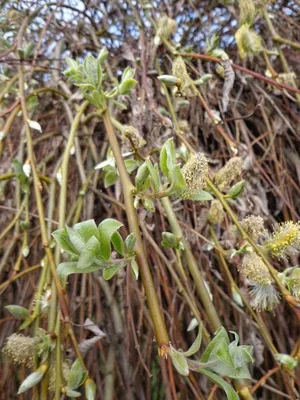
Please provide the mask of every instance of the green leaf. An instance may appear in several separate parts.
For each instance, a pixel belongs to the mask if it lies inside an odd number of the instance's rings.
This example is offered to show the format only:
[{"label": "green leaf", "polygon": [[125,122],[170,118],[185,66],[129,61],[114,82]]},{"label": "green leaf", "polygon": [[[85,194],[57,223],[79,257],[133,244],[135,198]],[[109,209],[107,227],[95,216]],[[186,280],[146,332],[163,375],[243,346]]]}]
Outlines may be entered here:
[{"label": "green leaf", "polygon": [[186,189],[186,183],[181,171],[179,165],[175,165],[171,171],[171,179],[173,191],[178,191]]},{"label": "green leaf", "polygon": [[194,195],[190,198],[190,200],[199,201],[209,201],[214,199],[212,195],[208,192],[203,190],[200,190]]},{"label": "green leaf", "polygon": [[135,258],[132,258],[131,263],[131,270],[133,275],[136,280],[138,279],[139,275],[139,267],[137,263]]},{"label": "green leaf", "polygon": [[151,183],[155,192],[158,192],[160,187],[160,178],[159,174],[158,165],[156,164],[153,166],[152,162],[148,159],[147,158],[146,162],[150,175],[151,179]]},{"label": "green leaf", "polygon": [[94,236],[92,236],[84,246],[80,254],[77,267],[79,268],[77,269],[83,269],[87,268],[92,265],[94,261],[97,257],[99,255],[100,249],[100,244],[98,239]]},{"label": "green leaf", "polygon": [[84,385],[85,387],[85,394],[86,400],[95,400],[96,398],[96,386],[93,380],[89,378],[88,378],[85,383]]},{"label": "green leaf", "polygon": [[129,66],[127,67],[126,67],[122,74],[121,83],[129,79],[132,79],[134,77],[135,73],[135,69],[134,69]]},{"label": "green leaf", "polygon": [[71,242],[67,232],[65,228],[61,228],[63,229],[59,229],[53,232],[52,235],[57,243],[61,246],[64,251],[71,255],[75,256],[79,254],[79,250],[78,252]]},{"label": "green leaf", "polygon": [[178,242],[177,238],[173,233],[167,232],[163,232],[162,235],[162,239],[163,239],[161,243],[162,245],[163,246],[167,248],[177,248],[178,244]]},{"label": "green leaf", "polygon": [[197,352],[199,351],[201,345],[202,339],[202,325],[200,325],[199,331],[197,336],[195,340],[191,346],[188,351],[182,353],[185,357],[189,357],[193,355]]},{"label": "green leaf", "polygon": [[161,82],[170,87],[172,87],[180,84],[180,79],[172,75],[161,75],[157,77]]},{"label": "green leaf", "polygon": [[84,241],[78,233],[73,228],[66,226],[66,230],[69,238],[76,251],[80,253],[83,250],[85,243]]},{"label": "green leaf", "polygon": [[121,235],[116,231],[112,236],[111,240],[115,249],[120,255],[124,256],[125,249],[124,242]]},{"label": "green leaf", "polygon": [[[89,273],[101,269],[101,265],[97,265],[95,264],[83,269],[79,269],[77,265],[78,265],[77,262],[63,262],[65,263],[60,263],[57,268],[57,273],[60,278],[64,281],[65,281],[68,276],[72,274],[79,273]],[[105,266],[104,264],[103,267]]]},{"label": "green leaf", "polygon": [[69,390],[73,390],[78,388],[84,381],[87,375],[87,372],[83,370],[81,363],[79,359],[77,359],[73,364],[69,373],[67,386]]},{"label": "green leaf", "polygon": [[220,377],[212,372],[205,369],[199,369],[199,372],[208,377],[212,382],[216,384],[224,390],[226,394],[227,398],[227,400],[239,400],[239,396],[238,395],[232,387],[232,386],[228,384],[225,380]]},{"label": "green leaf", "polygon": [[172,350],[171,351],[169,354],[171,358],[173,365],[175,368],[179,373],[180,374],[184,376],[188,376],[189,374],[189,370],[188,363],[185,357],[182,353]]},{"label": "green leaf", "polygon": [[18,394],[24,393],[24,392],[38,384],[41,380],[43,376],[46,371],[46,369],[40,367],[38,370],[30,374],[22,383],[18,391]]},{"label": "green leaf", "polygon": [[169,179],[170,179],[170,174],[176,164],[176,154],[175,149],[174,142],[172,138],[169,138],[163,146],[160,153],[160,168],[163,174]]},{"label": "green leaf", "polygon": [[110,258],[111,252],[111,248],[110,243],[112,235],[120,228],[123,224],[116,220],[112,219],[108,218],[110,219],[106,219],[99,224],[98,228],[100,235],[100,254],[101,258],[107,260]]},{"label": "green leaf", "polygon": [[126,252],[130,254],[131,253],[133,252],[136,241],[136,237],[134,233],[130,233],[125,240],[125,246]]},{"label": "green leaf", "polygon": [[135,79],[127,79],[119,85],[119,93],[122,95],[130,94],[131,90],[136,86],[137,82]]},{"label": "green leaf", "polygon": [[99,85],[102,73],[100,64],[90,53],[85,59],[83,65],[85,71],[87,76],[88,82],[95,87]]},{"label": "green leaf", "polygon": [[231,188],[228,193],[228,196],[233,199],[239,197],[242,193],[244,189],[245,184],[245,180],[243,180],[237,183],[232,187]]},{"label": "green leaf", "polygon": [[145,162],[138,168],[135,180],[135,185],[137,189],[138,192],[142,192],[147,189],[150,183],[149,179],[147,179],[149,175],[149,170],[146,162]]},{"label": "green leaf", "polygon": [[116,183],[119,179],[119,176],[117,172],[115,171],[110,171],[106,173],[104,179],[104,187],[106,188],[111,186]]},{"label": "green leaf", "polygon": [[104,269],[103,273],[103,277],[105,280],[109,280],[115,276],[118,271],[124,268],[125,264],[121,264],[123,265],[112,266]]},{"label": "green leaf", "polygon": [[209,343],[202,356],[200,361],[202,362],[206,362],[211,361],[217,359],[217,357],[216,353],[218,349],[218,344],[219,342],[223,343],[223,341],[229,345],[229,340],[228,335],[224,327],[221,327],[217,332],[215,336],[211,342]]},{"label": "green leaf", "polygon": [[75,224],[73,228],[81,237],[84,241],[84,242],[88,242],[88,241],[92,236],[99,237],[99,232],[96,224],[94,220],[92,219]]},{"label": "green leaf", "polygon": [[97,59],[100,63],[103,63],[107,58],[109,54],[109,53],[106,47],[103,47],[100,51],[98,56]]},{"label": "green leaf", "polygon": [[129,174],[131,173],[139,167],[139,163],[136,160],[132,159],[128,159],[124,161],[126,169]]},{"label": "green leaf", "polygon": [[30,315],[29,311],[25,308],[21,306],[15,305],[8,305],[4,307],[7,311],[15,317],[19,319],[26,319],[30,317]]}]

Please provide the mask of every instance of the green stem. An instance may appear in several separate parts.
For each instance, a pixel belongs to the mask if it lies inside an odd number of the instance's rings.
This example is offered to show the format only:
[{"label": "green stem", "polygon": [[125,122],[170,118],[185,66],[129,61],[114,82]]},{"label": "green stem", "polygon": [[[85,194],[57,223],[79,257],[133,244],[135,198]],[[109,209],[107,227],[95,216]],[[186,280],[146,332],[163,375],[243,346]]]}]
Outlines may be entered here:
[{"label": "green stem", "polygon": [[195,259],[188,243],[184,238],[183,233],[177,219],[177,217],[173,210],[172,205],[169,198],[163,198],[162,203],[166,213],[172,232],[177,236],[175,237],[180,238],[184,246],[184,250],[183,253],[197,290],[197,292],[202,302],[208,317],[213,332],[217,331],[222,325],[213,303],[206,288],[203,277]]},{"label": "green stem", "polygon": [[155,333],[156,338],[160,349],[160,355],[165,355],[168,350],[169,338],[157,295],[144,249],[139,227],[138,219],[136,211],[133,201],[133,192],[135,188],[130,179],[127,172],[116,135],[107,109],[102,114],[109,142],[115,158],[121,182],[128,221],[130,231],[134,233],[136,237],[136,254],[142,280]]}]

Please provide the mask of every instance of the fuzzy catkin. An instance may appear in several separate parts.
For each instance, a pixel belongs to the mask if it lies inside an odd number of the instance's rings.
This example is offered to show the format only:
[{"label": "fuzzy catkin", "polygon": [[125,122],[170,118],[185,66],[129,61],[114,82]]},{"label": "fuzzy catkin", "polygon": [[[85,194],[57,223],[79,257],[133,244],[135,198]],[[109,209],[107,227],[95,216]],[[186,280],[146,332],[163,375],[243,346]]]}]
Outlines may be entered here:
[{"label": "fuzzy catkin", "polygon": [[40,342],[40,338],[34,338],[15,333],[7,338],[5,345],[2,351],[12,359],[15,364],[23,364],[29,368],[33,367],[36,348]]},{"label": "fuzzy catkin", "polygon": [[205,184],[205,181],[208,175],[208,169],[209,171],[207,159],[203,153],[197,153],[199,154],[192,155],[183,167],[181,171],[187,185],[187,189],[182,192],[181,197],[187,199],[193,197],[198,191],[202,190]]},{"label": "fuzzy catkin", "polygon": [[219,170],[215,175],[213,179],[214,183],[217,185],[220,190],[222,190],[233,181],[241,174],[243,167],[243,161],[241,157],[233,157],[226,163],[224,167]]},{"label": "fuzzy catkin", "polygon": [[273,257],[287,259],[289,255],[297,253],[300,251],[300,222],[288,221],[277,225],[274,230],[270,237],[264,244],[265,247]]},{"label": "fuzzy catkin", "polygon": [[172,67],[172,74],[177,78],[180,80],[180,89],[183,93],[188,89],[192,82],[192,81],[187,71],[185,63],[182,57],[178,56],[174,61]]},{"label": "fuzzy catkin", "polygon": [[273,280],[268,268],[263,261],[261,257],[254,252],[251,252],[244,255],[241,266],[240,271],[243,276],[247,278],[251,281],[262,285],[266,285],[271,284]]},{"label": "fuzzy catkin", "polygon": [[250,215],[242,220],[241,222],[240,220],[240,224],[245,231],[252,239],[256,241],[260,236],[266,233],[266,231],[264,227],[264,221],[262,217],[258,216]]},{"label": "fuzzy catkin", "polygon": [[212,224],[222,224],[225,218],[225,212],[222,205],[219,200],[213,200],[211,203],[211,205],[208,213],[208,217]]}]

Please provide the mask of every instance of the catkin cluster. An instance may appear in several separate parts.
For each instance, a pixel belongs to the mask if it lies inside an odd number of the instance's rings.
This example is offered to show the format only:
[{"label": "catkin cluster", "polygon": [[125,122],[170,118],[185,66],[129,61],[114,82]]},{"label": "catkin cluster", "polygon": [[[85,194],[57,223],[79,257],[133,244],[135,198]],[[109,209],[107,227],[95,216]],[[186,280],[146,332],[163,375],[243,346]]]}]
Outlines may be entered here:
[{"label": "catkin cluster", "polygon": [[182,192],[181,197],[184,199],[188,199],[193,197],[198,191],[202,190],[205,185],[205,181],[208,175],[209,169],[207,159],[203,153],[197,153],[199,154],[192,155],[183,167],[181,171],[187,185],[187,189]]},{"label": "catkin cluster", "polygon": [[241,157],[233,157],[226,163],[224,167],[219,170],[215,175],[213,179],[214,183],[218,186],[220,190],[222,190],[232,182],[241,174],[243,167],[243,161]]}]

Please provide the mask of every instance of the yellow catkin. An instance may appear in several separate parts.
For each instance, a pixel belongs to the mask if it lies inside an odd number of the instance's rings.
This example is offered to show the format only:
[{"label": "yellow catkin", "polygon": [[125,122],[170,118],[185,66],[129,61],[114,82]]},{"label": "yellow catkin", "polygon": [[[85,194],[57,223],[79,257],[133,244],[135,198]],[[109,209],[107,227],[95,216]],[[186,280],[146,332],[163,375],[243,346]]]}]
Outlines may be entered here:
[{"label": "yellow catkin", "polygon": [[249,253],[244,255],[241,266],[240,271],[243,276],[253,282],[263,285],[267,285],[272,283],[273,281],[267,266],[264,263],[261,257],[254,252]]},{"label": "yellow catkin", "polygon": [[257,11],[254,2],[251,0],[239,0],[240,15],[239,20],[240,25],[247,23],[252,25],[254,22],[256,15]]},{"label": "yellow catkin", "polygon": [[232,182],[241,174],[243,167],[243,161],[241,157],[233,157],[227,162],[225,166],[218,171],[215,175],[213,179],[214,183],[222,190],[228,185]]},{"label": "yellow catkin", "polygon": [[289,221],[280,224],[277,226],[271,236],[264,244],[266,248],[271,254],[273,256],[277,258],[281,258],[285,259],[291,254],[299,252],[300,248],[300,222],[294,223],[293,221]]},{"label": "yellow catkin", "polygon": [[300,270],[298,267],[292,274],[290,279],[289,282],[289,287],[293,296],[294,296],[296,300],[300,302]]},{"label": "yellow catkin", "polygon": [[263,49],[262,45],[261,38],[253,29],[251,29],[249,24],[244,24],[240,26],[235,35],[235,38],[237,43],[239,54],[242,59],[246,58],[247,56],[251,57],[259,53]]},{"label": "yellow catkin", "polygon": [[157,34],[156,34],[158,37],[168,39],[171,35],[175,33],[177,29],[177,25],[176,21],[169,17],[165,15],[166,16],[163,16],[159,19],[158,24]]},{"label": "yellow catkin", "polygon": [[191,85],[192,81],[187,71],[185,63],[182,57],[178,56],[174,61],[172,67],[172,74],[181,81],[179,87],[181,91],[181,92],[185,93],[185,92],[189,87]]},{"label": "yellow catkin", "polygon": [[211,203],[211,205],[208,214],[208,219],[214,224],[222,224],[222,221],[223,223],[225,217],[225,213],[222,205],[219,200],[213,200]]},{"label": "yellow catkin", "polygon": [[250,215],[242,220],[240,223],[242,227],[246,232],[252,239],[256,240],[262,235],[266,233],[266,231],[264,227],[264,221],[262,217],[258,216]]}]

